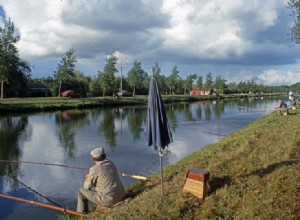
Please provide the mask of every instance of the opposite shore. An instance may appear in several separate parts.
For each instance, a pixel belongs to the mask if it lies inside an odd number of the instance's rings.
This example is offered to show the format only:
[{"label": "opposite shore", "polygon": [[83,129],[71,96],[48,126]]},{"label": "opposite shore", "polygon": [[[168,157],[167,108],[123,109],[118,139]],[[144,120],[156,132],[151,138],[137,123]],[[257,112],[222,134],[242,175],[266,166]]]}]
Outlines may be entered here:
[{"label": "opposite shore", "polygon": [[[117,99],[110,97],[79,98],[74,99],[70,98],[54,97],[30,98],[18,98],[0,99],[0,111],[1,115],[8,114],[14,114],[34,112],[45,112],[61,110],[76,109],[92,108],[115,107],[133,105],[147,105],[148,100],[148,96],[135,96],[133,97],[124,97]],[[162,96],[163,103],[187,102],[191,102],[207,100],[214,100],[226,98],[234,98],[255,97],[272,96],[281,95],[276,93],[259,95],[251,94],[237,94],[229,95],[213,96],[215,95],[207,96],[200,96],[178,95],[171,95]]]}]

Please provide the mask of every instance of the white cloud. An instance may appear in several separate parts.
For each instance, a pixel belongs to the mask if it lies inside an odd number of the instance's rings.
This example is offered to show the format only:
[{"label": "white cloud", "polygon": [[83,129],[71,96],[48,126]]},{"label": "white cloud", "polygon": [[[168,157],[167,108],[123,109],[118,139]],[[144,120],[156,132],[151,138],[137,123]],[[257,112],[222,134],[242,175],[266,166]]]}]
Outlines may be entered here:
[{"label": "white cloud", "polygon": [[[3,1],[2,5],[6,13],[6,16],[11,18],[21,36],[21,40],[18,44],[18,48],[22,57],[35,65],[34,72],[42,72],[40,66],[44,65],[45,61],[51,58],[51,62],[47,65],[48,73],[54,71],[57,64],[52,61],[57,61],[65,52],[71,48],[75,49],[78,60],[77,68],[91,74],[95,74],[104,64],[106,56],[116,50],[120,58],[119,63],[131,63],[136,59],[142,62],[147,71],[157,60],[164,69],[171,69],[175,64],[187,74],[195,70],[199,72],[207,71],[202,66],[218,66],[216,75],[228,74],[232,78],[245,72],[256,74],[273,69],[274,65],[296,64],[296,57],[300,55],[296,47],[291,47],[291,43],[287,36],[288,28],[292,21],[283,1],[272,0],[247,2],[240,0],[225,1],[221,0],[206,1],[174,0],[145,0],[141,1],[135,0],[126,1],[118,0],[91,0],[87,1],[57,0],[16,0],[14,1]],[[227,69],[232,66],[237,67],[233,73]],[[279,65],[277,70],[282,72]],[[43,73],[47,72],[43,68]]]},{"label": "white cloud", "polygon": [[267,29],[275,25],[278,19],[278,9],[280,5],[278,1],[272,0],[262,2],[254,1],[245,3],[243,0],[225,1],[220,0],[212,1],[175,1],[165,0],[164,10],[170,14],[172,18],[171,21],[172,27],[166,30],[166,36],[165,47],[173,52],[183,53],[187,56],[213,60],[224,59],[228,59],[231,57],[238,57],[243,56],[257,47],[261,47],[261,45],[257,45],[255,41],[248,36],[254,36]]},{"label": "white cloud", "polygon": [[282,85],[290,85],[295,83],[296,82],[300,82],[300,70],[289,70],[286,72],[281,71],[277,69],[272,69],[264,71],[258,75],[258,79],[265,84]]}]

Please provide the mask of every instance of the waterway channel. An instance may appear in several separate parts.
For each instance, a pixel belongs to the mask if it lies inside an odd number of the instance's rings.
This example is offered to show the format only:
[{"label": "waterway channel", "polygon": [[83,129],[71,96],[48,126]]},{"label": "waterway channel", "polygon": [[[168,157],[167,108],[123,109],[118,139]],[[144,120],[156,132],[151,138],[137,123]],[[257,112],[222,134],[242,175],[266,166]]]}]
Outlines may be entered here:
[{"label": "waterway channel", "polygon": [[[66,208],[76,210],[77,191],[82,184],[85,170],[48,165],[25,163],[3,162],[3,160],[10,161],[25,161],[69,165],[88,168],[92,165],[89,153],[92,149],[100,146],[104,148],[108,157],[117,165],[119,172],[136,175],[149,176],[158,171],[159,167],[158,154],[153,147],[147,147],[144,137],[144,129],[146,117],[146,107],[131,106],[127,107],[61,111],[46,113],[22,114],[18,116],[0,116],[0,167],[0,193],[29,200],[51,204],[50,200]],[[171,126],[174,142],[169,145],[168,150],[163,159],[163,165],[173,164],[187,155],[199,150],[209,144],[217,142],[228,135],[245,126],[254,120],[272,112],[277,104],[278,97],[257,97],[252,98],[220,100],[189,103],[180,103],[165,105],[168,119]],[[7,220],[29,219],[34,220],[49,220],[57,219],[59,212],[50,210],[30,204],[0,198],[0,219]],[[128,177],[120,177],[126,187],[138,181]]]}]

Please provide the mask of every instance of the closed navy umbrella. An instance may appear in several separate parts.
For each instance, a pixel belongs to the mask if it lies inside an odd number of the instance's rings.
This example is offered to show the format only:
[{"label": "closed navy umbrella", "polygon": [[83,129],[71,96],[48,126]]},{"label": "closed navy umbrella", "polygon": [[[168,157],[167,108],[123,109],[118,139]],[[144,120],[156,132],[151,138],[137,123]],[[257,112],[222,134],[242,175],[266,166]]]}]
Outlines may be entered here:
[{"label": "closed navy umbrella", "polygon": [[166,115],[161,97],[157,84],[155,76],[151,77],[148,99],[147,118],[146,122],[145,133],[147,144],[149,146],[154,146],[155,149],[158,150],[160,159],[161,181],[162,195],[164,194],[163,189],[163,176],[162,163],[163,151],[165,147],[172,142],[173,142],[172,138],[172,134],[170,128]]}]

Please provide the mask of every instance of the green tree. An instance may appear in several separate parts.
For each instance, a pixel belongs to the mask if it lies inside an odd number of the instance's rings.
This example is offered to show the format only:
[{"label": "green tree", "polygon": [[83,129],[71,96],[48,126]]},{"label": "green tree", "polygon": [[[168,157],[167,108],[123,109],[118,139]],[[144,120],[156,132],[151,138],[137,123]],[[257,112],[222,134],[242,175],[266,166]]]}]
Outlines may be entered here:
[{"label": "green tree", "polygon": [[58,96],[60,96],[62,83],[65,82],[70,82],[74,78],[75,74],[75,65],[77,61],[77,59],[75,56],[75,50],[73,49],[71,49],[66,52],[66,53],[61,59],[60,63],[58,64],[57,69],[54,76],[55,80],[59,83],[58,94]]},{"label": "green tree", "polygon": [[237,84],[237,87],[238,93],[245,93],[247,91],[247,87],[245,82],[241,81]]},{"label": "green tree", "polygon": [[163,75],[163,74],[159,76],[159,83],[160,93],[163,94],[168,94],[168,88],[166,82],[167,84],[167,79],[166,75]]},{"label": "green tree", "polygon": [[212,74],[213,73],[209,72],[206,77],[205,88],[207,90],[211,90],[213,85],[213,79]]},{"label": "green tree", "polygon": [[152,68],[152,73],[155,77],[161,94],[165,94],[167,93],[167,89],[166,78],[162,73],[161,75],[161,67],[160,67],[158,62],[155,62],[155,64]]},{"label": "green tree", "polygon": [[172,93],[172,88],[171,90],[172,85],[171,76],[167,76],[165,79],[165,84],[167,85],[168,89],[167,94],[171,95]]},{"label": "green tree", "polygon": [[143,77],[142,83],[142,87],[144,94],[148,94],[149,89],[150,85],[150,77],[146,71],[144,71],[143,75],[142,79]]},{"label": "green tree", "polygon": [[78,92],[82,95],[84,96],[88,94],[89,92],[89,85],[91,81],[91,77],[83,75],[85,74],[77,70],[75,70],[74,75],[74,77],[72,81],[72,86],[77,89],[75,90]]},{"label": "green tree", "polygon": [[106,59],[106,64],[104,68],[103,74],[100,74],[101,78],[101,85],[103,89],[103,96],[105,96],[105,93],[108,92],[113,92],[115,89],[115,73],[119,71],[117,69],[116,67],[118,59],[118,58],[115,53],[113,53],[107,58]]},{"label": "green tree", "polygon": [[167,78],[166,83],[167,87],[168,85],[169,91],[170,96],[174,90],[175,90],[178,83],[179,76],[179,72],[176,65],[175,65],[172,70],[172,71],[171,75]]},{"label": "green tree", "polygon": [[197,84],[198,90],[200,90],[201,92],[203,85],[203,77],[200,75],[199,74],[197,80]]},{"label": "green tree", "polygon": [[218,92],[219,91],[222,95],[224,92],[224,90],[226,86],[226,80],[221,77],[222,76],[217,76],[214,83],[214,86]]},{"label": "green tree", "polygon": [[197,74],[190,74],[190,76],[189,74],[183,82],[184,90],[184,94],[185,96],[186,92],[191,90],[193,83],[193,81],[197,78]]},{"label": "green tree", "polygon": [[228,89],[229,93],[238,93],[237,85],[236,82],[232,82],[228,84]]},{"label": "green tree", "polygon": [[161,68],[158,62],[156,61],[154,66],[152,68],[152,73],[156,78],[159,88],[162,89],[163,87],[164,82],[163,81],[161,73]]},{"label": "green tree", "polygon": [[3,99],[4,87],[4,83],[8,81],[8,77],[7,76],[8,72],[8,68],[7,63],[8,63],[8,59],[7,55],[3,49],[3,48],[1,45],[0,52],[0,73],[1,89],[1,99]]},{"label": "green tree", "polygon": [[94,76],[91,80],[89,84],[89,88],[88,91],[90,91],[86,94],[94,97],[96,96],[100,96],[101,94],[102,87],[101,86],[101,72],[98,72],[97,76]]},{"label": "green tree", "polygon": [[53,84],[54,86],[55,82],[53,76],[46,76],[48,77],[43,77],[39,79],[38,80],[44,85],[48,87],[51,93],[52,96],[53,92],[55,92]]},{"label": "green tree", "polygon": [[143,75],[144,71],[141,67],[141,62],[135,61],[134,60],[133,66],[128,73],[127,82],[128,80],[129,87],[130,85],[133,89],[133,95],[134,97],[135,93],[136,88],[140,88],[142,85]]},{"label": "green tree", "polygon": [[20,36],[15,36],[15,31],[14,24],[10,19],[5,22],[5,26],[0,28],[0,70],[1,92],[1,99],[3,99],[4,87],[4,83],[8,83],[10,85],[7,89],[9,95],[21,95],[25,94],[26,85],[28,80],[30,76],[30,65],[19,57],[18,51],[15,45],[20,39]]},{"label": "green tree", "polygon": [[292,9],[292,14],[294,17],[294,24],[292,28],[290,29],[290,33],[291,39],[292,41],[298,44],[300,43],[300,0],[289,0],[287,6],[291,11]]},{"label": "green tree", "polygon": [[103,87],[104,77],[104,73],[102,71],[98,71],[98,73],[94,83],[93,84],[94,88],[92,89],[93,93],[97,93],[96,94],[100,93],[100,90],[102,90],[102,95],[104,98],[105,94],[105,89]]},{"label": "green tree", "polygon": [[156,76],[160,76],[161,72],[161,69],[158,62],[156,61],[154,66],[152,68],[152,74]]}]

